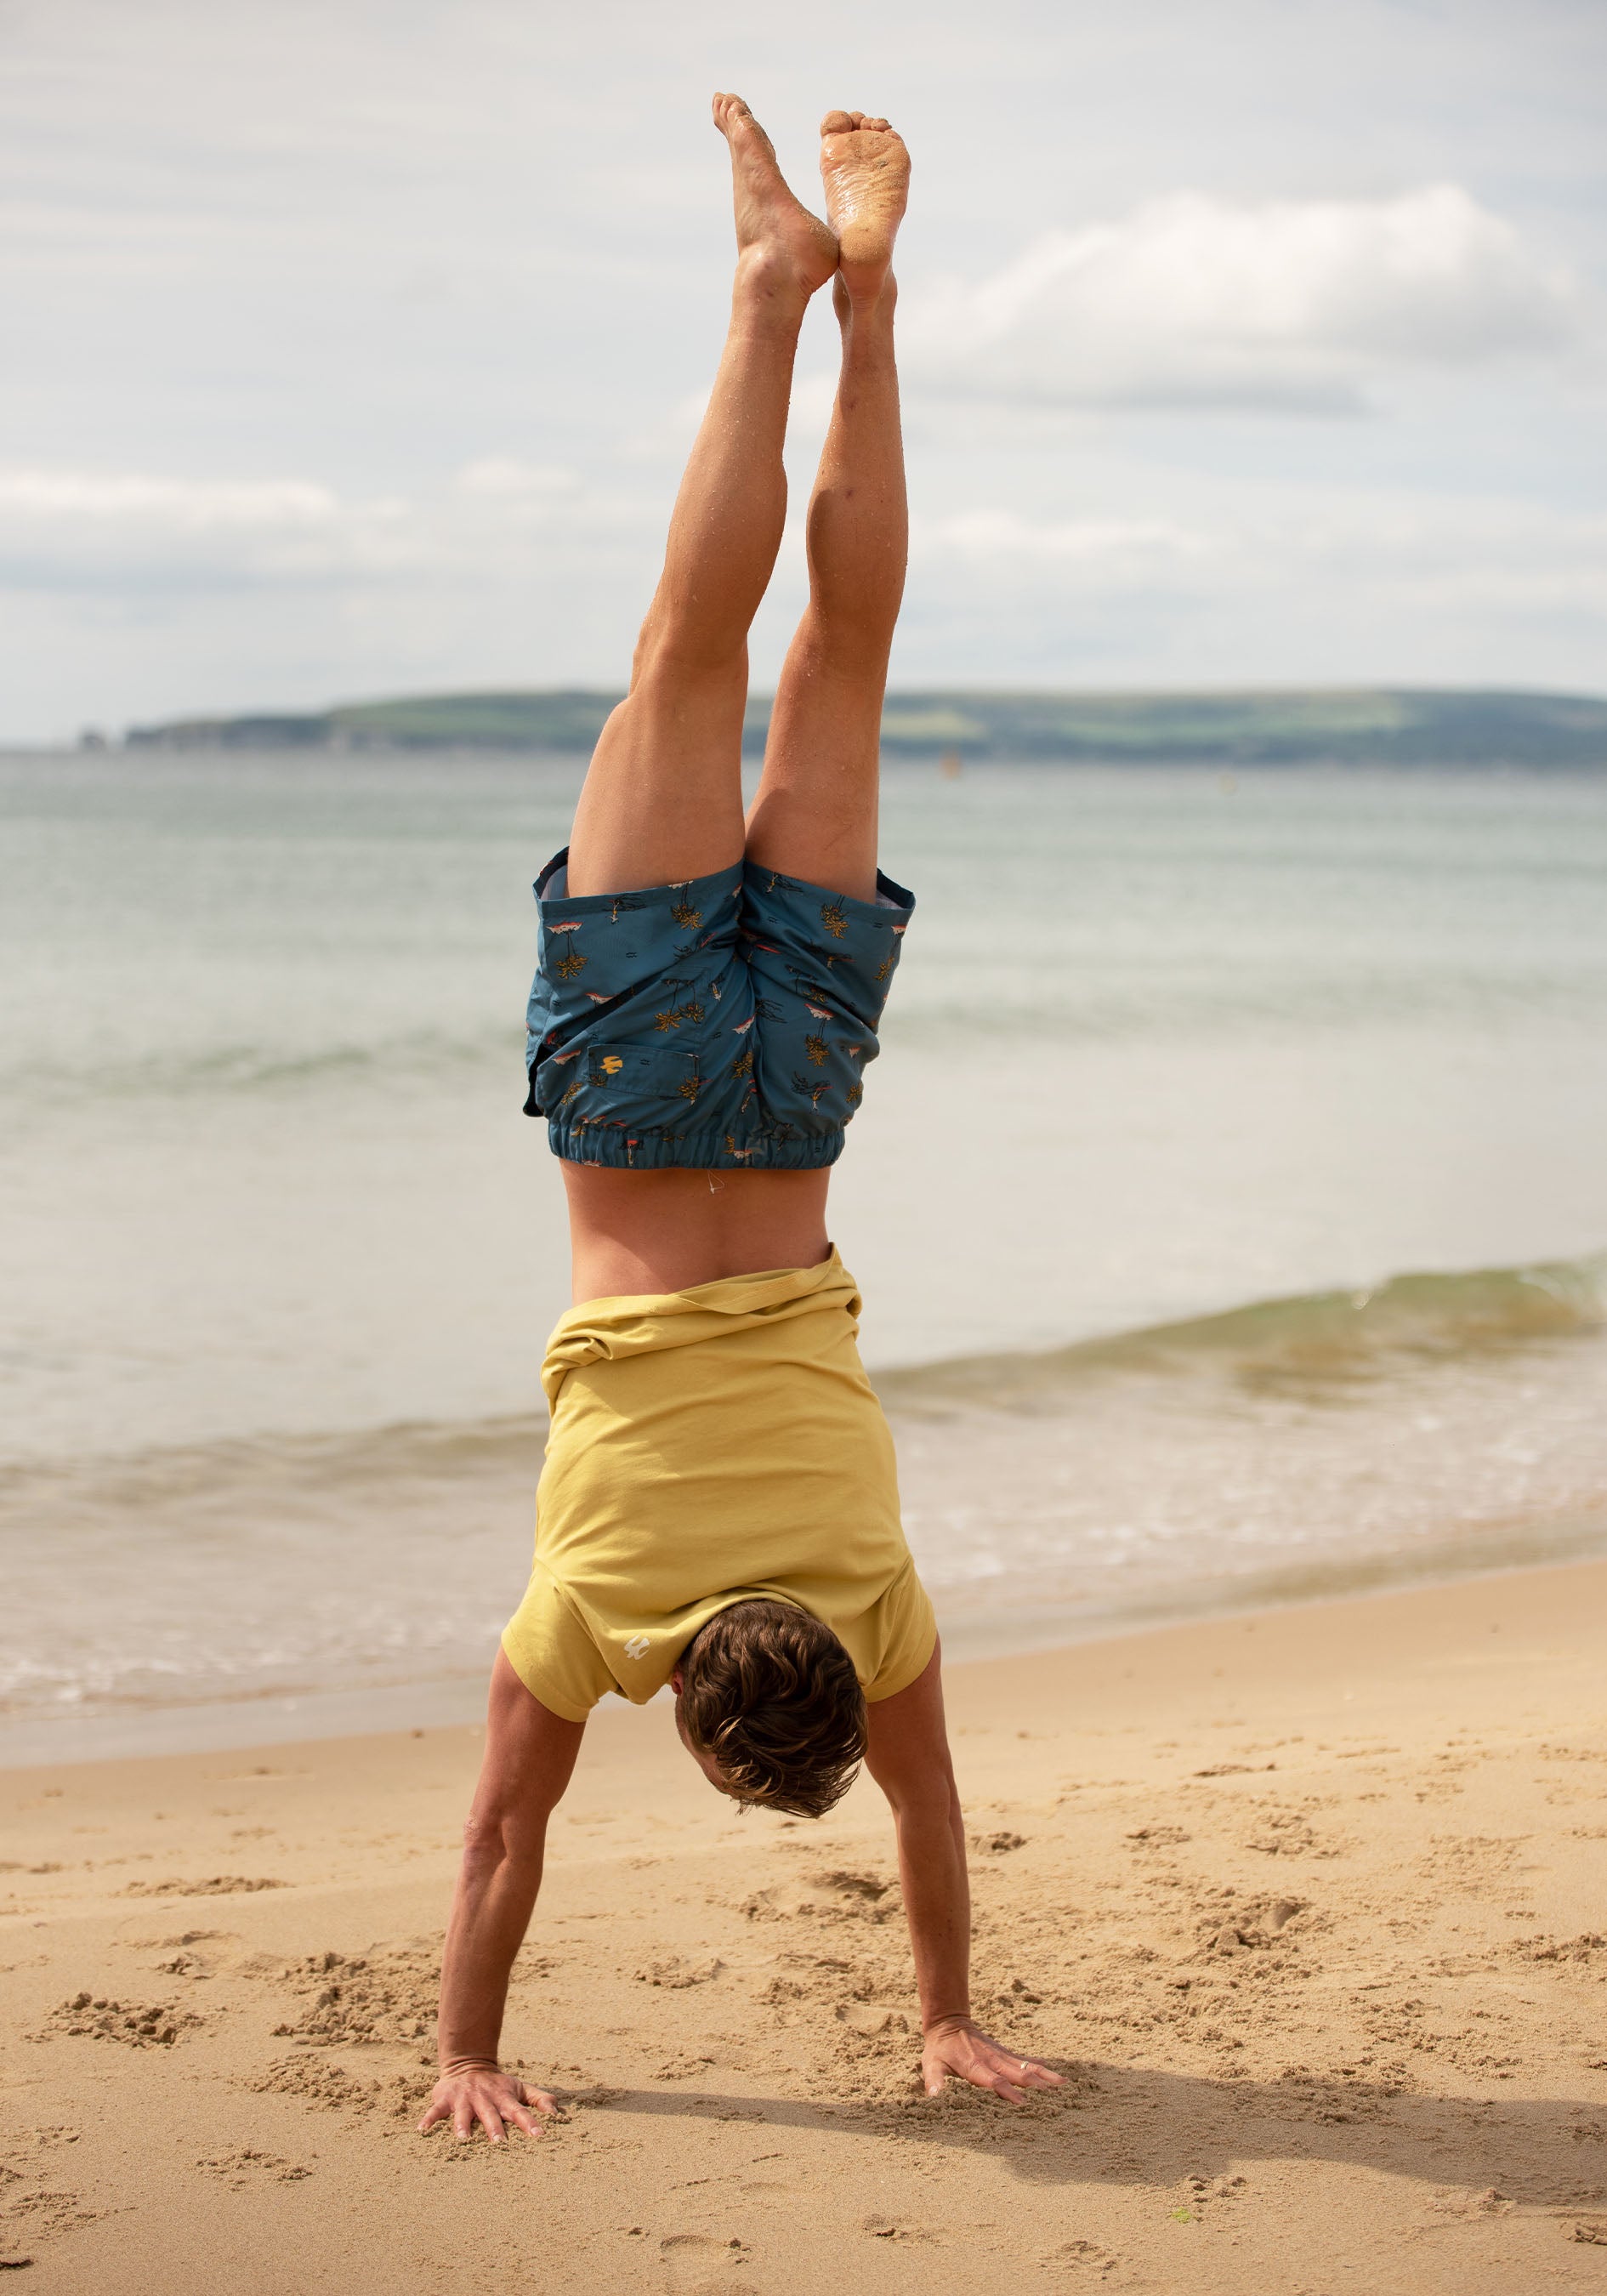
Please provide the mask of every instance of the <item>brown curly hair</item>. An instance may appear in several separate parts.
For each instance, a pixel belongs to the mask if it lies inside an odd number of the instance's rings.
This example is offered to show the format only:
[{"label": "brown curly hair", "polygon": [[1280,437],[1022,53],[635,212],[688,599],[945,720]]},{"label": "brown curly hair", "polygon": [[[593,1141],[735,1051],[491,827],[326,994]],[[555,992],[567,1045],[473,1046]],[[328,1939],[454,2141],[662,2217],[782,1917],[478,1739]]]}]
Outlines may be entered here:
[{"label": "brown curly hair", "polygon": [[691,1745],[714,1759],[734,1799],[800,1816],[820,1817],[832,1808],[852,1784],[866,1746],[866,1704],[850,1658],[836,1635],[806,1610],[775,1599],[755,1598],[730,1605],[708,1622],[682,1655],[678,1714]]}]

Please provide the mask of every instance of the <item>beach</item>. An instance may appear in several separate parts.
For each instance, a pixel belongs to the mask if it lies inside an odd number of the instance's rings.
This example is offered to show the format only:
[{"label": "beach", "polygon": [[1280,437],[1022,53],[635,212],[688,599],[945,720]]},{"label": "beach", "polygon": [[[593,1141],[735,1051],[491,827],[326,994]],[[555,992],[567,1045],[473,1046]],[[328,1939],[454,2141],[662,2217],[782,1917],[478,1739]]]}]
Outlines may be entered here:
[{"label": "beach", "polygon": [[568,1292],[561,1191],[520,1101],[532,874],[565,833],[580,759],[87,756],[0,761],[0,811],[17,846],[0,1174],[8,1380],[0,1443],[0,2259],[42,2290],[299,2296],[322,2289],[784,2292],[1035,2285],[1299,2296],[1598,2286],[1607,2240],[1607,2060],[1599,1876],[1607,1826],[1607,1263],[1601,1255],[1607,785],[1594,776],[994,767],[952,780],[906,761],[883,776],[888,863],[920,896],[863,1128],[832,1190],[833,1234],[865,1296],[861,1344],[896,1435],[905,1526],[943,1629],[955,1754],[973,1841],[978,2014],[1069,2079],[1019,2112],[972,2093],[925,2100],[887,1814],[865,1784],[819,1826],[732,1813],[701,1784],[662,1706],[595,1716],[511,1997],[506,2056],[563,2097],[563,2119],[504,2153],[414,2133],[431,2079],[435,1975],[491,1650],[525,1583],[541,1449],[540,1347]]},{"label": "beach", "polygon": [[950,1720],[973,1849],[976,2012],[997,2034],[1063,2068],[1069,2085],[1016,2111],[978,2094],[920,2095],[907,1953],[884,1808],[866,1783],[819,1825],[734,1814],[708,1792],[675,1742],[668,1707],[600,1712],[551,1833],[546,1884],[512,1991],[504,2057],[560,2093],[562,2120],[500,2152],[413,2131],[429,2087],[433,1974],[480,1734],[470,1726],[4,1772],[0,2259],[45,2290],[293,2296],[364,2284],[464,2292],[505,2279],[552,2292],[723,2292],[1078,2289],[1473,2296],[1601,2286],[1607,2245],[1607,2051],[1600,1882],[1607,1801],[1607,1563],[1585,1562],[1203,1621],[950,1669]]}]

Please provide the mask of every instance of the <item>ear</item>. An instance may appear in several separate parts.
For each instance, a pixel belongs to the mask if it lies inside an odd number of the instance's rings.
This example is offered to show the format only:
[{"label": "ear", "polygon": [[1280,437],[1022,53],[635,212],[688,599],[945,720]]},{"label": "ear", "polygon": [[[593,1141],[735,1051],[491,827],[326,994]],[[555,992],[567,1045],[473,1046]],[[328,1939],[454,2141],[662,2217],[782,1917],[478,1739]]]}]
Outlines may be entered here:
[{"label": "ear", "polygon": [[668,1678],[668,1685],[677,1698],[682,1694],[684,1685],[684,1677],[680,1668],[676,1666]]}]

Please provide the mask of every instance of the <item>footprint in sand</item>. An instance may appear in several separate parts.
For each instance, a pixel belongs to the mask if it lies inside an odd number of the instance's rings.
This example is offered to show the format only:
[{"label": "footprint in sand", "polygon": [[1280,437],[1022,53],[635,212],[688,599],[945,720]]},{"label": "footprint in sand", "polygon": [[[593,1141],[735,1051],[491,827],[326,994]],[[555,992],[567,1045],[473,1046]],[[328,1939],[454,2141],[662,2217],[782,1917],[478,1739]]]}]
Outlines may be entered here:
[{"label": "footprint in sand", "polygon": [[726,1964],[712,1956],[693,1962],[676,1954],[667,1958],[653,1961],[634,1972],[635,1980],[659,1988],[683,1989],[710,1981],[724,1972]]},{"label": "footprint in sand", "polygon": [[736,2237],[726,2241],[699,2233],[672,2234],[660,2240],[660,2251],[666,2268],[668,2296],[729,2296],[733,2288],[741,2287],[744,2296],[759,2296],[743,2268],[750,2252]]},{"label": "footprint in sand", "polygon": [[872,2213],[862,2218],[861,2229],[867,2235],[876,2240],[900,2244],[931,2244],[936,2236],[924,2227],[906,2225],[882,2215]]},{"label": "footprint in sand", "polygon": [[1103,2277],[1115,2270],[1119,2260],[1111,2251],[1095,2242],[1074,2238],[1045,2253],[1040,2261],[1045,2266],[1072,2267],[1089,2277]]},{"label": "footprint in sand", "polygon": [[53,2180],[60,2167],[56,2152],[79,2142],[80,2131],[61,2127],[45,2127],[30,2132],[20,2132],[12,2141],[6,2163],[0,2169],[0,2271],[26,2270],[43,2259],[35,2252],[43,2243],[95,2221],[104,2211],[82,2205],[78,2192],[62,2188]]}]

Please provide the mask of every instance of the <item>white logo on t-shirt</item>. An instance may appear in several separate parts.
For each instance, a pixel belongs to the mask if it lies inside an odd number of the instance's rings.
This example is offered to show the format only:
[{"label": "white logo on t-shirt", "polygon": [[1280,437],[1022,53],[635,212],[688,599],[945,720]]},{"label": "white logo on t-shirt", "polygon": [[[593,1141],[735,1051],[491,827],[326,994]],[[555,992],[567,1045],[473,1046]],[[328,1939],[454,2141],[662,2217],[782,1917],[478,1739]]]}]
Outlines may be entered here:
[{"label": "white logo on t-shirt", "polygon": [[645,1655],[650,1647],[650,1637],[644,1634],[637,1634],[629,1639],[624,1646],[626,1655],[634,1660],[639,1660]]}]

